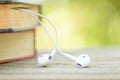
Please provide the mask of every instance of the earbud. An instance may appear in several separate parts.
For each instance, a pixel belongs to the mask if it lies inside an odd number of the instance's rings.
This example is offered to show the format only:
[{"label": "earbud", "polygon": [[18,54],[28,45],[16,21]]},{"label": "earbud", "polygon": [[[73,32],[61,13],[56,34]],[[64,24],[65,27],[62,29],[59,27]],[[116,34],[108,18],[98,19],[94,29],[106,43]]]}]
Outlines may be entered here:
[{"label": "earbud", "polygon": [[81,54],[80,56],[76,57],[73,56],[67,53],[65,53],[58,48],[60,47],[57,47],[58,52],[64,56],[74,61],[75,61],[75,65],[79,68],[87,67],[90,63],[91,62],[91,58],[86,54]]},{"label": "earbud", "polygon": [[87,54],[83,54],[79,56],[78,57],[76,60],[75,65],[79,68],[86,67],[90,64],[91,60],[89,56]]},{"label": "earbud", "polygon": [[38,58],[38,62],[39,66],[46,67],[44,66],[48,66],[47,65],[51,59],[51,58],[50,54],[42,54],[44,55],[40,55]]},{"label": "earbud", "polygon": [[38,66],[44,67],[47,66],[52,59],[56,52],[56,49],[55,49],[49,54],[44,54],[39,56],[38,59]]}]

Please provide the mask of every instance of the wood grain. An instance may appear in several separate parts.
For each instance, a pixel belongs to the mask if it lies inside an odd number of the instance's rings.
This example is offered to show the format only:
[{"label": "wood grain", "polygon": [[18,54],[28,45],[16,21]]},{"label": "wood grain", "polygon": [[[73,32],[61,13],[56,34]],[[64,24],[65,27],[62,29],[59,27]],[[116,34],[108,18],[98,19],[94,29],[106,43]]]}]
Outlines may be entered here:
[{"label": "wood grain", "polygon": [[[70,60],[65,58],[59,54],[56,55],[48,67],[43,67],[45,68],[38,67],[37,60],[37,58],[24,60],[20,61],[13,62],[4,64],[0,64],[0,80],[120,80],[120,49],[119,47],[117,48],[96,48],[80,50],[71,51],[67,51],[65,52],[70,52],[70,54],[77,56],[83,53],[87,53],[92,59],[92,63],[86,68],[77,68],[73,65],[74,63],[74,62]],[[38,55],[39,55],[43,53],[41,50],[40,52]],[[50,51],[46,51],[44,52],[48,52]]]}]

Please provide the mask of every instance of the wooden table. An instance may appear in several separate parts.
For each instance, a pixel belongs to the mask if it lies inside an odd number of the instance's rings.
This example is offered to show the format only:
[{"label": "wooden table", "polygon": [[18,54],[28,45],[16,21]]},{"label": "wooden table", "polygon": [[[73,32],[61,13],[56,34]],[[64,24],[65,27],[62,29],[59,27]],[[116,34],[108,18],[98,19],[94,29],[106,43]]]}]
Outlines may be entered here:
[{"label": "wooden table", "polygon": [[37,60],[36,58],[13,62],[4,64],[0,64],[0,80],[120,80],[120,48],[92,48],[94,49],[89,49],[81,50],[71,51],[70,54],[74,54],[72,55],[77,56],[83,53],[87,53],[92,58],[92,62],[88,68],[77,68],[74,66],[74,62],[70,60],[65,58],[62,56],[58,54],[56,56],[49,66],[44,68],[38,67],[38,65],[36,61]]}]

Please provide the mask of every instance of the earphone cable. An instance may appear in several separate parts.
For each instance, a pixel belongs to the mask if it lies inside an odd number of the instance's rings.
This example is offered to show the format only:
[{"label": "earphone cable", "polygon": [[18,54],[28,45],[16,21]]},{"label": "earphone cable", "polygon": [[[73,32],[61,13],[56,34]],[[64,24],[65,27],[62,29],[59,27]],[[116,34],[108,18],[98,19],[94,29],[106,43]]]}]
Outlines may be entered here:
[{"label": "earphone cable", "polygon": [[[49,22],[49,25],[50,23],[53,28],[55,32],[56,41],[56,45],[58,45],[58,39],[59,41],[58,37],[57,28],[56,30],[55,24],[52,24],[54,23],[50,21],[50,19],[45,16],[42,15],[38,13],[31,10],[25,9],[20,9],[26,11],[29,13],[31,13],[31,16],[32,14],[35,19],[35,15],[39,16],[43,18]],[[45,29],[45,25],[36,17],[36,22],[37,20],[40,24],[44,25],[44,29]],[[49,33],[46,28],[45,32],[46,30],[48,35],[49,34],[50,37],[50,34]],[[53,38],[52,40],[54,41]]]},{"label": "earphone cable", "polygon": [[[32,15],[37,22],[43,26],[41,27],[45,30],[49,37],[54,46],[56,51],[57,51],[63,55],[68,57],[73,60],[76,60],[76,57],[73,56],[63,52],[59,47],[58,44],[58,35],[57,30],[54,24],[46,17],[42,15],[31,10],[25,9],[20,8],[20,10],[24,11]],[[39,19],[36,15],[40,16],[47,20],[52,26],[55,32],[56,37],[56,41],[54,41],[54,40],[47,29],[46,28],[45,26]],[[50,55],[52,55],[56,54],[54,53],[52,54]]]},{"label": "earphone cable", "polygon": [[[33,11],[25,9],[21,9],[20,7],[20,10],[24,11],[32,15],[35,20],[41,25],[42,25],[42,27],[45,31],[50,39],[54,46],[56,46],[56,44],[51,36],[49,32],[46,28],[45,26],[39,19],[36,15],[32,13]],[[55,32],[56,32],[56,31],[55,30]]]}]

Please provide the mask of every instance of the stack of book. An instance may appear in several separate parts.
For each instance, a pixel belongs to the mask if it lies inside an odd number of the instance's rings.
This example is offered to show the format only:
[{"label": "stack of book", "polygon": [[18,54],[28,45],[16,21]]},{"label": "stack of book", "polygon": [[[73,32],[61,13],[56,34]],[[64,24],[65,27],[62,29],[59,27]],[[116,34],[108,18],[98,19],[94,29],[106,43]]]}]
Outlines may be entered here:
[{"label": "stack of book", "polygon": [[[24,59],[32,57],[36,56],[35,55],[35,29],[31,30],[17,32],[13,32],[9,33],[9,32],[0,33],[0,63],[8,62]],[[32,11],[40,12],[40,8],[42,8],[37,4],[39,3],[33,4],[30,2],[30,4],[26,2],[27,3],[23,3],[18,0],[0,0],[0,29],[11,28],[11,27],[16,28],[24,27],[35,26],[37,23],[32,16],[27,13],[17,10],[14,10],[10,8],[19,7],[28,8],[34,10]],[[38,1],[40,0],[36,0],[34,1]],[[19,2],[15,2],[15,1],[19,1]],[[22,1],[23,1],[25,0],[20,0]]]}]

